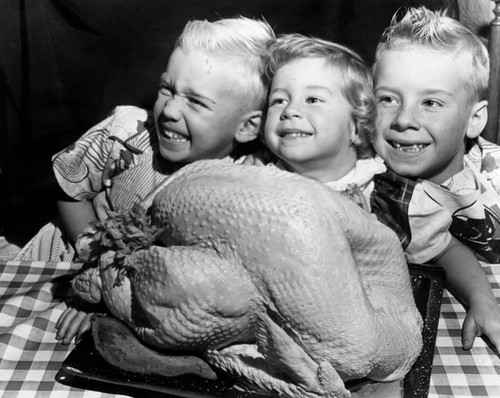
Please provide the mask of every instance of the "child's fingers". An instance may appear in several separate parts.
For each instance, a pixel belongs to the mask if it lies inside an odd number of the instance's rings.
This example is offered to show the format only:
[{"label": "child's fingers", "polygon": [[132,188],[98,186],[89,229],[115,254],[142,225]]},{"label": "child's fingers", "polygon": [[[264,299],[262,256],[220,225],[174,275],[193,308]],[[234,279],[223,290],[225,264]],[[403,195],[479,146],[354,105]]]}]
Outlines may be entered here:
[{"label": "child's fingers", "polygon": [[57,330],[57,334],[56,336],[57,340],[62,340],[66,334],[68,329],[73,321],[74,317],[80,312],[74,308],[70,308],[66,311],[64,315],[64,319],[62,319],[59,326]]},{"label": "child's fingers", "polygon": [[68,327],[63,335],[62,342],[64,344],[70,344],[73,338],[76,336],[82,322],[88,314],[84,312],[78,311],[76,315],[72,318],[71,322],[69,322]]},{"label": "child's fingers", "polygon": [[471,316],[467,315],[464,321],[462,328],[462,348],[465,350],[469,350],[473,347],[476,336],[478,336],[478,328],[475,321]]},{"label": "child's fingers", "polygon": [[66,308],[57,321],[55,326],[57,330],[58,329],[62,326],[61,325],[64,321],[64,320],[68,315],[71,312],[72,308]]},{"label": "child's fingers", "polygon": [[499,318],[492,316],[488,318],[488,322],[484,325],[482,325],[482,334],[486,336],[490,343],[494,345],[495,352],[499,355],[498,353],[500,348],[500,325]]},{"label": "child's fingers", "polygon": [[265,166],[269,161],[265,159],[265,154],[263,153],[256,153],[254,154],[250,154],[239,158],[238,161],[241,164],[246,165]]},{"label": "child's fingers", "polygon": [[255,158],[253,165],[258,166],[265,166],[266,164],[263,160],[259,158]]},{"label": "child's fingers", "polygon": [[487,336],[490,341],[495,347],[495,352],[498,354],[500,347],[500,337],[498,333],[497,333],[490,336],[490,335]]},{"label": "child's fingers", "polygon": [[81,323],[77,333],[76,336],[76,341],[78,342],[80,339],[83,333],[90,329],[91,325],[90,319],[91,321],[92,314],[87,314]]}]

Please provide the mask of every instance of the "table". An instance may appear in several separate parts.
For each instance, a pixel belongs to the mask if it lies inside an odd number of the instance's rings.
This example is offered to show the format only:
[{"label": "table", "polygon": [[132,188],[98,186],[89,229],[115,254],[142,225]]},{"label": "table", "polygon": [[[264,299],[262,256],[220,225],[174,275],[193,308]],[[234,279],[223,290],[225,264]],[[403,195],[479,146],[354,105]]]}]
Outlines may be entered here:
[{"label": "table", "polygon": [[[449,292],[444,291],[438,329],[429,396],[433,398],[500,397],[500,359],[486,344],[482,339],[476,339],[473,350],[467,351],[461,350],[461,326],[466,314],[462,306]],[[500,304],[500,264],[489,264],[481,263],[488,277],[495,296]]]},{"label": "table", "polygon": [[[4,398],[27,398],[31,397],[52,398],[110,398],[125,397],[129,395],[118,395],[69,387],[56,382],[54,378],[66,356],[70,353],[74,345],[65,346],[55,341],[55,324],[70,298],[69,282],[73,273],[80,268],[78,264],[63,262],[30,262],[9,261],[0,263],[0,395]],[[464,308],[445,290],[439,323],[429,397],[433,398],[500,397],[500,360],[482,339],[476,339],[474,348],[470,351],[461,350],[461,325],[465,316]],[[483,264],[495,294],[500,303],[500,264],[489,265]]]},{"label": "table", "polygon": [[80,268],[80,264],[65,262],[34,262],[9,261],[0,263],[0,396],[4,398],[28,398],[32,397],[49,398],[104,398],[126,397],[69,387],[55,382],[55,376],[64,360],[74,347],[73,343],[66,346],[56,341],[55,324],[71,299],[70,279],[73,274]]}]

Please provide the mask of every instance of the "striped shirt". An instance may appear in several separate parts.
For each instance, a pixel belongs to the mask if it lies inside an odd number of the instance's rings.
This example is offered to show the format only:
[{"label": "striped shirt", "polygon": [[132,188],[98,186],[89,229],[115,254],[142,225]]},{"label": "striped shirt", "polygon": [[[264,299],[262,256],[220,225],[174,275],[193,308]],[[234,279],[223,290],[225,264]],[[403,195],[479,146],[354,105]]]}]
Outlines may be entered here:
[{"label": "striped shirt", "polygon": [[64,150],[53,156],[53,168],[57,181],[67,195],[77,200],[92,200],[98,219],[106,219],[108,210],[119,211],[126,211],[132,208],[134,204],[140,202],[159,184],[175,171],[171,164],[159,155],[158,144],[153,121],[150,114],[145,110],[130,106],[116,107],[109,117],[85,133],[81,138]]}]

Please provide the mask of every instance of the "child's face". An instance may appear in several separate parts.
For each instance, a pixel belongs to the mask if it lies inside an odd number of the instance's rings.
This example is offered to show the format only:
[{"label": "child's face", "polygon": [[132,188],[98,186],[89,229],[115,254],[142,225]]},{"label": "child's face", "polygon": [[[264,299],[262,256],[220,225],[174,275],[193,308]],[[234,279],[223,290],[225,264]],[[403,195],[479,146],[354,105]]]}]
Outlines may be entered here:
[{"label": "child's face", "polygon": [[323,59],[314,58],[297,60],[283,66],[274,75],[270,90],[269,103],[265,127],[265,141],[270,150],[285,162],[290,170],[305,173],[309,170],[323,170],[329,173],[335,172],[338,179],[351,170],[357,159],[355,148],[350,144],[356,130],[352,115],[353,110],[341,92],[343,78],[340,72],[333,67],[326,64]]},{"label": "child's face", "polygon": [[446,54],[424,49],[404,49],[402,50],[386,50],[381,53],[374,71],[374,82],[377,107],[376,135],[374,145],[377,152],[396,173],[405,176],[426,179],[439,184],[463,169],[463,158],[465,150],[464,139],[466,135],[472,139],[477,134],[469,130],[474,117],[474,111],[465,84],[463,70],[467,61],[463,55]]},{"label": "child's face", "polygon": [[194,51],[187,52],[177,47],[170,57],[167,69],[161,76],[161,85],[154,108],[154,115],[161,155],[168,161],[186,163],[207,158],[222,158],[230,154],[235,144],[235,136],[249,107],[237,90],[231,73],[235,68],[233,61]]}]

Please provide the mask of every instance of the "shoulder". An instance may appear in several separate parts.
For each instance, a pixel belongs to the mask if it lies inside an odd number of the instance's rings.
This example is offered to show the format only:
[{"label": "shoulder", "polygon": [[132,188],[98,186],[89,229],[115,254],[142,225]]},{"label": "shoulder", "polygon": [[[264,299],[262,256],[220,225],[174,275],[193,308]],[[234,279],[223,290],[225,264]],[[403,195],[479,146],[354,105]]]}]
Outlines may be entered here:
[{"label": "shoulder", "polygon": [[136,135],[146,132],[154,125],[151,113],[141,108],[133,106],[119,106],[114,108],[107,119],[107,130],[110,136],[116,137],[122,140],[126,140]]},{"label": "shoulder", "polygon": [[87,131],[71,145],[53,156],[53,161],[64,154],[79,152],[85,153],[94,152],[102,154],[106,154],[111,151],[116,141],[121,142],[127,142],[135,138],[141,141],[146,141],[149,145],[149,131],[154,124],[151,115],[146,110],[132,106],[120,106],[113,109],[106,119],[91,128]]},{"label": "shoulder", "polygon": [[133,106],[122,105],[124,106],[117,106],[110,112],[109,116],[111,116],[118,120],[127,120],[129,119],[146,121],[149,116],[149,112],[145,109]]},{"label": "shoulder", "polygon": [[500,168],[500,146],[490,142],[480,137],[479,137],[477,142],[469,151],[465,156],[466,160],[470,162],[477,169],[481,171],[491,172],[495,169]]},{"label": "shoulder", "polygon": [[387,170],[385,163],[378,155],[374,157],[365,159],[361,159],[357,160],[356,165],[356,169],[371,174],[372,176],[386,172]]},{"label": "shoulder", "polygon": [[479,137],[477,144],[472,147],[470,151],[466,155],[465,160],[473,170],[492,185],[496,192],[500,194],[500,146],[497,145]]}]

